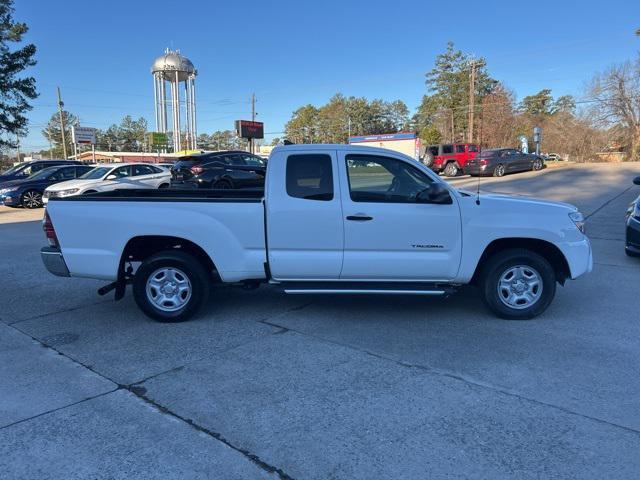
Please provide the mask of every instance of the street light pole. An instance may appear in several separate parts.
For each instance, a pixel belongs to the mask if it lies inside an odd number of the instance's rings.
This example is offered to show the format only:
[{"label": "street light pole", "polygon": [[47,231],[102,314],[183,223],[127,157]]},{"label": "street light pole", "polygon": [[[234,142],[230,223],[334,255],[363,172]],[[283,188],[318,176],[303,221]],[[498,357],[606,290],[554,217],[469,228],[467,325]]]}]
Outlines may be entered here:
[{"label": "street light pole", "polygon": [[61,135],[63,151],[63,155],[65,160],[67,159],[67,154],[65,134],[65,129],[63,112],[62,107],[63,109],[64,104],[61,99],[60,88],[57,86],[58,106],[59,115],[61,130]]}]

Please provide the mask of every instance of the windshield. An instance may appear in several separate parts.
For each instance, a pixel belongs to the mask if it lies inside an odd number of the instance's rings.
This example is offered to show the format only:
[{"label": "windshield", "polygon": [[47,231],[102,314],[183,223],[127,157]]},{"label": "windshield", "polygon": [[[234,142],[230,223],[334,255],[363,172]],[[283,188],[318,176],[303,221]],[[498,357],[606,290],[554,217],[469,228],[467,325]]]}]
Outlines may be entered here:
[{"label": "windshield", "polygon": [[28,177],[29,180],[42,180],[46,179],[53,173],[57,171],[60,167],[59,166],[55,166],[53,167],[49,167],[42,170]]},{"label": "windshield", "polygon": [[19,164],[17,165],[16,165],[3,172],[2,171],[2,175],[8,175],[13,174],[26,167],[25,166],[24,164]]},{"label": "windshield", "polygon": [[78,178],[82,179],[100,179],[110,171],[112,167],[96,167]]}]

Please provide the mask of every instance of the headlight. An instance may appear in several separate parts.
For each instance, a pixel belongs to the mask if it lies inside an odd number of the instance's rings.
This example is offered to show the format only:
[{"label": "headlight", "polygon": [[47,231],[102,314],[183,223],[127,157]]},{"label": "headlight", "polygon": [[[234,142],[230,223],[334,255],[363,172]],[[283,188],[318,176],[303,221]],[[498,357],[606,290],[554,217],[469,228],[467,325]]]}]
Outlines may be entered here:
[{"label": "headlight", "polygon": [[19,187],[12,187],[10,188],[0,189],[0,195],[3,195],[12,192],[17,191]]},{"label": "headlight", "polygon": [[579,230],[584,234],[585,232],[585,219],[582,213],[578,211],[577,211],[569,213],[570,220],[571,219]]},{"label": "headlight", "polygon": [[77,193],[80,190],[77,188],[73,188],[75,189],[70,189],[58,191],[56,196],[60,197],[69,196]]}]

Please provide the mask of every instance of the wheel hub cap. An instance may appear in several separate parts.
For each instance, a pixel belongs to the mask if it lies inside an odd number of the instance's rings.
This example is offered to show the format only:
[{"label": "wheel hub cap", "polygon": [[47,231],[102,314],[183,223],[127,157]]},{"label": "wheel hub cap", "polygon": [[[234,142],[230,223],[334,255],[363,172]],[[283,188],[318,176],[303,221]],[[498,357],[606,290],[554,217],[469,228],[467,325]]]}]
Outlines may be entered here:
[{"label": "wheel hub cap", "polygon": [[177,268],[173,267],[162,267],[151,274],[147,280],[146,289],[146,294],[149,302],[159,309],[165,311],[170,312],[178,310],[184,307],[190,300],[192,293],[192,287],[188,277],[184,272]]},{"label": "wheel hub cap", "polygon": [[543,288],[542,278],[537,270],[531,267],[523,265],[518,265],[507,269],[500,277],[498,284],[498,295],[503,304],[510,308],[519,309],[524,309],[530,307],[540,300]]}]

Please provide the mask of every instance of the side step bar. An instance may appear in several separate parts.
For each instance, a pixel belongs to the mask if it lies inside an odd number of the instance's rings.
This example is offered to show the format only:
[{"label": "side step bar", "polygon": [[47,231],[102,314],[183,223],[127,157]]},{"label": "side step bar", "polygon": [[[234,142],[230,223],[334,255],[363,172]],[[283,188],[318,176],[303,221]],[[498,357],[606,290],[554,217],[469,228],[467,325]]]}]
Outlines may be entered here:
[{"label": "side step bar", "polygon": [[286,294],[336,294],[357,295],[361,294],[406,295],[439,296],[444,296],[449,295],[455,292],[455,288],[450,285],[442,284],[407,282],[408,283],[400,282],[284,282],[280,284]]}]

